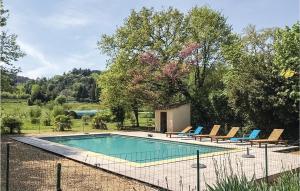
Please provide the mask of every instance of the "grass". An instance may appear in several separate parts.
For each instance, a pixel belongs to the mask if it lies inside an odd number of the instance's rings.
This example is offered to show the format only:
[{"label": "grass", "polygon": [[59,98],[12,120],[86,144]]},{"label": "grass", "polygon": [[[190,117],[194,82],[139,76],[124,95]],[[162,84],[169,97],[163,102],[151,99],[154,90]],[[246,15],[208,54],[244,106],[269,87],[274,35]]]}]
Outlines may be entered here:
[{"label": "grass", "polygon": [[[53,118],[51,126],[46,126],[41,123],[39,124],[32,124],[30,120],[29,114],[30,108],[37,106],[28,106],[26,100],[14,100],[2,100],[1,105],[1,115],[11,115],[18,116],[22,120],[23,124],[21,132],[27,134],[52,133],[54,128],[53,123]],[[110,131],[114,131],[118,129],[116,123],[107,123],[108,130],[101,130],[93,129],[90,121],[88,125],[83,125],[82,119],[72,119],[72,129],[64,132],[95,132]],[[105,109],[100,104],[94,103],[84,103],[73,102],[69,103],[64,104],[64,109],[84,110],[82,109]],[[148,118],[144,118],[145,115],[141,115],[140,119],[139,117],[141,127],[142,126],[147,126],[147,122]],[[41,106],[42,112],[42,116],[49,110],[47,106]],[[131,126],[131,119],[125,119],[124,126]],[[59,133],[64,133],[63,131]]]}]

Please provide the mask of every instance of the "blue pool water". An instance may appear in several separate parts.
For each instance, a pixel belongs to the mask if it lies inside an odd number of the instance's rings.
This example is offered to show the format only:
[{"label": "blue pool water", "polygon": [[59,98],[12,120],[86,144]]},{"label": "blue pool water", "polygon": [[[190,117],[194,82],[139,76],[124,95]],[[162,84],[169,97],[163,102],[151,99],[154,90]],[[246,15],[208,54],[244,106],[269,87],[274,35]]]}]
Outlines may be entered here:
[{"label": "blue pool water", "polygon": [[202,154],[210,153],[228,150],[229,149],[224,148],[183,143],[172,141],[166,141],[154,139],[117,135],[112,135],[109,134],[105,135],[90,135],[78,136],[56,137],[48,137],[43,139],[53,142],[81,149],[103,154],[106,155],[123,159],[130,161],[139,163],[152,162],[162,160],[171,159],[195,155],[198,149],[201,155]]}]

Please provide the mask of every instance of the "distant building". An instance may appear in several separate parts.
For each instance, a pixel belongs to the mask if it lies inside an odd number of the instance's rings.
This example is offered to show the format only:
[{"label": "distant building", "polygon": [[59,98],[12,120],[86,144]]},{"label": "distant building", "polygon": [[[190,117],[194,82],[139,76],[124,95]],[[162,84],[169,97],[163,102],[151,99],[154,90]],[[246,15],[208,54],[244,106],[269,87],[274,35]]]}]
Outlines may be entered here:
[{"label": "distant building", "polygon": [[191,108],[190,104],[174,104],[165,107],[161,107],[156,109],[155,112],[155,131],[163,133],[168,131],[169,132],[178,132],[182,130],[186,127],[190,125],[191,125]]}]

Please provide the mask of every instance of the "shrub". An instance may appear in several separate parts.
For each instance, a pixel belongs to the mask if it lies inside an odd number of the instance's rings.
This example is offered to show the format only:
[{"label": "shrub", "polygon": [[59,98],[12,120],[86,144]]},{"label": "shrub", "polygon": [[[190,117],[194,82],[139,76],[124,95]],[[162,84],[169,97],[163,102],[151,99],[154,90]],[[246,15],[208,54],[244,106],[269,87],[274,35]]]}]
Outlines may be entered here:
[{"label": "shrub", "polygon": [[73,111],[69,111],[68,114],[69,116],[75,119],[79,117],[77,115],[76,112]]},{"label": "shrub", "polygon": [[101,111],[103,112],[98,112],[96,115],[100,117],[101,117],[101,119],[105,122],[111,122],[113,117],[112,116],[111,112],[107,111]]},{"label": "shrub", "polygon": [[62,106],[54,106],[52,111],[52,115],[54,118],[59,115],[64,115],[64,110]]},{"label": "shrub", "polygon": [[99,129],[107,129],[107,127],[102,117],[103,116],[97,115],[95,117],[94,115],[92,126],[94,127],[92,128]]},{"label": "shrub", "polygon": [[56,130],[61,131],[63,131],[67,129],[71,129],[72,121],[71,123],[71,118],[69,116],[61,115],[57,115],[55,118],[55,122]]},{"label": "shrub", "polygon": [[52,100],[48,102],[47,103],[45,106],[48,110],[53,110],[54,106],[55,106],[55,102]]},{"label": "shrub", "polygon": [[39,107],[33,107],[29,109],[31,110],[29,112],[30,118],[39,118],[41,115],[41,108]]},{"label": "shrub", "polygon": [[56,97],[55,101],[56,103],[61,105],[65,103],[66,103],[67,100],[65,96],[63,95],[59,95],[61,96]]},{"label": "shrub", "polygon": [[39,124],[40,123],[40,119],[38,118],[31,118],[30,122],[31,120],[31,124]]},{"label": "shrub", "polygon": [[1,131],[4,133],[8,133],[8,131],[11,135],[14,131],[15,130],[16,130],[18,134],[19,133],[21,132],[22,125],[23,125],[22,121],[18,118],[14,116],[6,116],[2,118]]},{"label": "shrub", "polygon": [[49,110],[45,110],[45,113],[44,111],[42,122],[44,126],[51,126],[51,114]]},{"label": "shrub", "polygon": [[33,104],[33,102],[30,97],[27,101],[27,105],[30,106],[34,105]]},{"label": "shrub", "polygon": [[38,99],[37,98],[34,102],[35,105],[41,106],[43,104],[42,100]]},{"label": "shrub", "polygon": [[4,99],[16,99],[19,97],[15,94],[13,94],[9,92],[1,92],[1,98]]},{"label": "shrub", "polygon": [[18,97],[20,99],[27,99],[31,96],[28,94],[19,94]]},{"label": "shrub", "polygon": [[29,113],[31,124],[38,124],[40,123],[40,119],[39,119],[41,115],[41,108],[39,107],[32,107],[29,112]]},{"label": "shrub", "polygon": [[46,126],[51,126],[51,119],[49,118],[44,118],[42,121],[43,125]]},{"label": "shrub", "polygon": [[90,120],[90,116],[88,115],[83,115],[81,119],[82,119],[84,125],[88,125],[88,124]]},{"label": "shrub", "polygon": [[121,106],[115,106],[111,108],[111,110],[113,114],[115,117],[115,119],[113,119],[117,122],[121,122],[120,123],[122,127],[124,122],[125,116],[125,109]]},{"label": "shrub", "polygon": [[298,190],[299,186],[299,172],[296,170],[285,172],[279,175],[279,177],[269,185],[263,181],[256,181],[255,175],[249,180],[246,176],[242,168],[237,174],[233,173],[231,160],[228,159],[225,163],[229,165],[229,172],[222,164],[218,164],[214,160],[215,174],[216,172],[217,181],[214,185],[210,185],[206,184],[208,191],[215,191],[236,190],[259,191],[275,190],[279,190],[286,191],[284,190],[294,191]]}]

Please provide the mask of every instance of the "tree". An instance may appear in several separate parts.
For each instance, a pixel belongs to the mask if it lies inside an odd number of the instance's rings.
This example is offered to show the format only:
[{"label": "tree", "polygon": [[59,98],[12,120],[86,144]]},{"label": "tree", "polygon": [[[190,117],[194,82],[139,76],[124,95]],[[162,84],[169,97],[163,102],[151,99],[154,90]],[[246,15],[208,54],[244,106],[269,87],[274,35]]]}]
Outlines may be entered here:
[{"label": "tree", "polygon": [[8,131],[11,135],[14,131],[14,129],[18,131],[16,132],[19,133],[21,132],[22,125],[23,125],[22,121],[18,118],[14,116],[6,116],[2,118],[2,120],[1,129],[2,133],[6,133],[7,131],[6,127],[7,129],[8,127]]},{"label": "tree", "polygon": [[[0,66],[1,76],[1,90],[4,91],[12,91],[12,86],[14,81],[13,79],[20,70],[18,68],[14,67],[12,62],[17,60],[22,57],[25,56],[25,53],[21,51],[20,46],[16,43],[17,35],[13,34],[8,34],[8,32],[6,31],[2,31],[0,35],[0,57],[1,63],[3,63],[4,64]],[[0,25],[1,27],[5,27],[7,23],[8,15],[8,10],[4,9],[3,2],[4,1],[0,0]]]},{"label": "tree", "polygon": [[[299,98],[297,101],[296,97],[287,95],[291,87],[287,81],[294,81],[291,79],[286,79],[280,75],[280,69],[284,66],[284,62],[280,58],[283,52],[290,53],[291,49],[283,42],[290,43],[285,41],[282,35],[295,36],[294,31],[277,29],[275,33],[275,29],[269,29],[257,32],[254,26],[249,26],[245,31],[245,35],[236,40],[234,44],[224,47],[223,52],[227,62],[231,66],[225,78],[226,89],[225,90],[230,102],[236,113],[242,114],[244,122],[247,126],[265,129],[267,133],[274,128],[287,128],[290,137],[296,136],[293,132],[297,131],[299,113],[296,105],[299,105]],[[295,54],[291,54],[286,57],[287,61],[297,57],[296,50]],[[297,79],[294,85],[299,86]]]},{"label": "tree", "polygon": [[[160,93],[165,93],[164,88],[159,84],[151,84],[151,79],[148,80],[150,86],[137,84],[138,78],[146,74],[146,66],[140,63],[140,55],[148,50],[152,50],[159,55],[162,61],[171,59],[180,48],[180,43],[183,42],[184,36],[183,32],[184,24],[183,15],[177,10],[171,8],[165,11],[158,12],[154,12],[153,9],[142,8],[140,12],[132,11],[122,27],[118,28],[115,34],[111,36],[104,35],[99,43],[99,48],[105,53],[111,56],[111,63],[109,67],[123,72],[119,73],[125,75],[120,78],[126,87],[125,91],[131,92],[126,94],[127,96],[127,101],[131,101],[131,106],[137,120],[138,108],[141,102],[140,99],[144,100],[146,103],[148,99],[154,101],[158,97],[167,101],[169,100],[170,96],[156,96],[156,91],[160,91]],[[164,62],[159,63],[163,66]]]},{"label": "tree", "polygon": [[[123,95],[127,95],[127,102],[130,101],[132,106],[133,111],[142,103],[154,106],[167,105],[176,102],[190,101],[193,103],[198,103],[200,89],[204,84],[206,76],[208,75],[218,61],[220,62],[220,55],[221,45],[230,42],[231,28],[226,24],[226,20],[221,14],[206,7],[202,8],[194,8],[186,17],[176,9],[170,8],[167,10],[156,12],[151,9],[143,8],[140,12],[133,11],[120,28],[113,35],[109,36],[105,35],[99,43],[99,46],[103,52],[111,56],[111,62],[108,69],[117,68],[124,75],[120,83],[125,84],[125,91],[131,92]],[[208,97],[207,92],[201,89],[201,97]],[[195,104],[200,108],[206,108],[201,104]],[[200,103],[207,103],[204,100]]]},{"label": "tree", "polygon": [[194,7],[189,13],[186,19],[188,20],[188,24],[187,28],[189,36],[189,40],[193,42],[189,44],[181,52],[181,56],[185,58],[188,57],[192,63],[195,67],[193,67],[193,73],[195,93],[199,92],[204,84],[207,74],[208,74],[207,69],[211,68],[216,63],[220,62],[221,57],[221,49],[222,45],[230,43],[232,38],[231,31],[231,26],[227,24],[226,19],[221,13],[213,10],[207,7]]},{"label": "tree", "polygon": [[57,97],[56,96],[55,102],[61,105],[65,103],[66,103],[67,100],[65,96],[61,95]]}]

